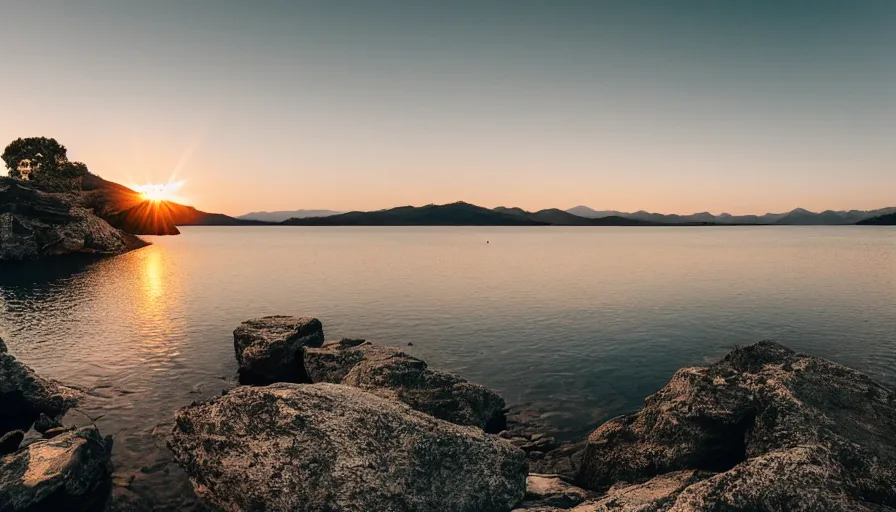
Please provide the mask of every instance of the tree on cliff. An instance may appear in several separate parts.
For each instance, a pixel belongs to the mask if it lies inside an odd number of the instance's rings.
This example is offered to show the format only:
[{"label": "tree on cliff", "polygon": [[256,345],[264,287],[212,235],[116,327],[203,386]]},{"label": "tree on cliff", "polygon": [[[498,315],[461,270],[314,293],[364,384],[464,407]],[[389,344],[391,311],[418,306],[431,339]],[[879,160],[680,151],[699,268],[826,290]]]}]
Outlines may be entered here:
[{"label": "tree on cliff", "polygon": [[82,177],[88,173],[86,165],[80,162],[70,162],[67,157],[67,149],[53,138],[37,137],[17,139],[8,145],[1,156],[9,172],[9,176],[14,178],[33,181],[38,188],[56,192],[66,192],[80,189]]}]

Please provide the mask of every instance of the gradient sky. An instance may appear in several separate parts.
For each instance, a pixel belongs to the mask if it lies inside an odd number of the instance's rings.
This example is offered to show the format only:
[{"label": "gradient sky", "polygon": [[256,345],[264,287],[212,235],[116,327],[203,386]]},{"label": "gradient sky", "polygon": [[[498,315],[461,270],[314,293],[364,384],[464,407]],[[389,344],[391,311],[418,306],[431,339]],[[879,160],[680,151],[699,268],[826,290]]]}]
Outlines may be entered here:
[{"label": "gradient sky", "polygon": [[599,209],[750,213],[793,209],[867,209],[896,205],[896,10],[894,1],[586,1],[258,0],[31,0],[4,4],[0,44],[5,78],[0,84],[0,142],[23,136],[54,136],[99,176],[129,185],[165,180],[175,171],[186,183],[181,196],[202,209],[227,213],[298,208],[369,209],[463,200],[486,206],[510,205],[533,209],[584,204]]}]

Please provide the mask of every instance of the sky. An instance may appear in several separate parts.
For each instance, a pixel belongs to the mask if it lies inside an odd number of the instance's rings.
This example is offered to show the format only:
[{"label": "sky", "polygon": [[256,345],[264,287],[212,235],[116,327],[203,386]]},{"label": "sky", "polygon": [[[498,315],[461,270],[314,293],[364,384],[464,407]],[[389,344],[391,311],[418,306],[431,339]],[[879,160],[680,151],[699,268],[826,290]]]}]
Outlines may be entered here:
[{"label": "sky", "polygon": [[0,144],[28,135],[54,137],[97,175],[129,186],[183,179],[181,199],[204,210],[238,215],[249,211],[307,209],[365,210],[463,200],[485,206],[517,206],[532,210],[580,205],[626,211],[763,213],[794,209],[872,209],[896,204],[896,1],[780,1],[390,0],[31,0],[5,4],[0,41],[5,78],[0,84]]}]

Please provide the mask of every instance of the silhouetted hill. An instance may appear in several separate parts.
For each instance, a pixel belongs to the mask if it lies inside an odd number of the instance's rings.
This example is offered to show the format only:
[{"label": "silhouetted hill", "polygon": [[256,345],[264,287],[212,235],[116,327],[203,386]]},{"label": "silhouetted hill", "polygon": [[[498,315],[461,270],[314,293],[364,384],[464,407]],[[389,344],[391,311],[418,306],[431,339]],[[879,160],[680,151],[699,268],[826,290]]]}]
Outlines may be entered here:
[{"label": "silhouetted hill", "polygon": [[580,205],[566,210],[567,213],[587,218],[600,218],[614,216],[624,217],[630,214],[613,210],[609,210],[597,211],[586,206]]},{"label": "silhouetted hill", "polygon": [[303,210],[285,211],[269,211],[252,212],[235,217],[241,220],[249,220],[279,223],[291,218],[323,217],[341,214],[343,212],[328,210]]},{"label": "silhouetted hill", "polygon": [[530,212],[517,208],[509,208],[501,207],[490,209],[462,202],[452,204],[417,207],[407,206],[371,212],[351,212],[330,216],[310,218],[296,218],[285,221],[283,225],[311,225],[324,226],[347,225],[394,225],[449,226],[516,226],[561,225],[566,226],[655,225],[647,222],[615,216],[593,219],[583,218],[558,209],[548,209],[535,212]]},{"label": "silhouetted hill", "polygon": [[621,212],[613,210],[595,210],[585,206],[577,206],[566,210],[566,213],[572,214],[581,217],[592,219],[598,219],[614,217],[639,221],[646,224],[656,225],[661,224],[712,224],[717,222],[716,217],[707,212],[696,213],[691,215],[663,214],[649,212],[642,210],[634,212]]},{"label": "silhouetted hill", "polygon": [[521,216],[496,211],[462,202],[443,205],[429,205],[421,207],[406,206],[371,212],[351,212],[331,216],[286,220],[283,225],[305,225],[328,226],[348,225],[367,226],[411,225],[432,226],[503,226],[526,225],[546,225],[547,223],[536,221]]},{"label": "silhouetted hill", "polygon": [[874,217],[869,218],[858,222],[857,224],[862,225],[896,225],[896,213],[890,213],[888,214],[881,215]]},{"label": "silhouetted hill", "polygon": [[130,233],[149,235],[166,235],[180,233],[175,226],[182,225],[252,225],[267,224],[262,222],[237,219],[226,215],[200,211],[195,208],[168,201],[153,202],[145,200],[141,194],[127,187],[101,178],[91,173],[84,177],[82,184],[85,205],[94,209],[96,214],[114,226]]},{"label": "silhouetted hill", "polygon": [[596,218],[588,218],[576,215],[569,212],[558,209],[547,209],[534,212],[529,212],[517,207],[510,208],[502,207],[498,207],[493,210],[522,217],[541,223],[553,225],[578,226],[627,225],[635,226],[640,225],[656,225],[656,223],[635,219],[629,219],[615,215]]}]

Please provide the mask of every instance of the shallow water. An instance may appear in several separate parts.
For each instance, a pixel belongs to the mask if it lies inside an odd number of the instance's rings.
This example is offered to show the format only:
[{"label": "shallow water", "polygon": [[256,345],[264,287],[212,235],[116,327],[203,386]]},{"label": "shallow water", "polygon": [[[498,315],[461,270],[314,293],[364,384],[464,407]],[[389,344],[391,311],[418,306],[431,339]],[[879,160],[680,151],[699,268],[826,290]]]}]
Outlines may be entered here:
[{"label": "shallow water", "polygon": [[243,319],[269,314],[313,315],[322,319],[327,338],[358,337],[400,346],[438,367],[492,387],[511,403],[536,411],[562,439],[580,438],[605,419],[639,407],[644,397],[660,388],[677,368],[716,360],[734,345],[767,338],[856,368],[892,386],[896,382],[896,229],[887,227],[785,227],[434,228],[190,227],[179,237],[152,238],[154,245],[126,255],[89,264],[64,262],[0,269],[0,332],[11,352],[43,375],[91,390],[82,407],[66,419],[73,424],[94,417],[104,434],[115,435],[116,494],[134,494],[164,510],[189,508],[193,501],[183,473],[169,460],[162,435],[176,407],[215,395],[234,384],[236,367],[231,332]]}]

